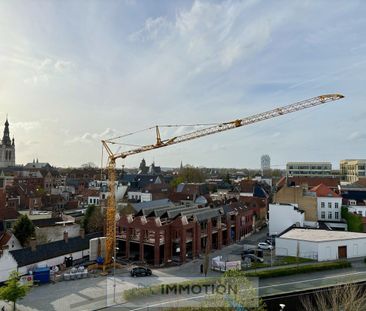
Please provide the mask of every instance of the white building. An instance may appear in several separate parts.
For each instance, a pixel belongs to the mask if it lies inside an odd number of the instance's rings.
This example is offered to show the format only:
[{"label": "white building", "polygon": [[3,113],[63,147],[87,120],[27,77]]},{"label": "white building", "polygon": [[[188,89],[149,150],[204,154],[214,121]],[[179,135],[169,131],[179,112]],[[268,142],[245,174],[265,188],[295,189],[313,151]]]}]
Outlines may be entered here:
[{"label": "white building", "polygon": [[319,261],[335,260],[345,258],[353,258],[366,256],[366,233],[339,231],[312,229],[295,228],[286,232],[276,239],[276,248],[275,250],[276,256],[299,256],[299,257],[315,259]]},{"label": "white building", "polygon": [[6,281],[13,270],[18,271],[21,275],[25,275],[34,270],[35,268],[48,266],[49,267],[59,265],[64,263],[66,257],[72,256],[74,260],[89,256],[89,240],[99,236],[99,234],[92,234],[84,236],[84,235],[70,239],[65,235],[65,240],[57,241],[41,245],[35,245],[35,240],[31,241],[31,247],[15,250],[3,249],[5,250],[0,251],[0,282]]},{"label": "white building", "polygon": [[127,193],[129,201],[130,200],[134,200],[142,202],[145,202],[152,201],[152,194],[148,192],[145,193],[141,191],[130,191]]},{"label": "white building", "polygon": [[277,235],[281,233],[285,230],[294,225],[300,227],[304,227],[304,219],[305,215],[304,211],[300,210],[296,204],[269,204],[269,235]]},{"label": "white building", "polygon": [[348,210],[350,213],[354,213],[359,215],[363,217],[366,217],[366,199],[365,202],[362,206],[361,204],[357,204],[355,200],[349,200],[349,203],[353,203],[354,201],[354,204],[349,204],[348,206]]},{"label": "white building", "polygon": [[286,175],[289,176],[306,176],[313,177],[318,176],[322,177],[327,176],[332,176],[332,164],[329,162],[288,162],[286,166]]},{"label": "white building", "polygon": [[342,197],[323,184],[321,184],[309,190],[316,194],[317,200],[317,215],[319,221],[334,222],[341,222],[341,215]]}]

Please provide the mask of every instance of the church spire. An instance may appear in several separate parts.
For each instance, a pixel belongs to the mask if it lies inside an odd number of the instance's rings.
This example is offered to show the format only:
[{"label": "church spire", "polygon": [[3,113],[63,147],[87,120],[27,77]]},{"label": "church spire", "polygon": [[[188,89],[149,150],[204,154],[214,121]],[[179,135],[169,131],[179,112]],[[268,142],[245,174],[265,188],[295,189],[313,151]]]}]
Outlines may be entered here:
[{"label": "church spire", "polygon": [[4,125],[5,125],[4,130],[2,141],[2,144],[7,146],[11,146],[11,142],[9,130],[9,126],[8,117],[6,117],[6,121]]}]

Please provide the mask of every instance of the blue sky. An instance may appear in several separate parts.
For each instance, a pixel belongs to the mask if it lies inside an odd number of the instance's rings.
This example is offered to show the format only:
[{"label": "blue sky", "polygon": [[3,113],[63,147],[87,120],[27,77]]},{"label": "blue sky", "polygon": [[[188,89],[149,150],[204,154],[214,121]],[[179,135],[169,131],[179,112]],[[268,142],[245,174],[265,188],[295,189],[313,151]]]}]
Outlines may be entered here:
[{"label": "blue sky", "polygon": [[[123,162],[127,167],[137,166],[143,157],[149,162],[153,161],[162,166],[179,166],[180,162],[209,167],[259,167],[261,154],[269,154],[274,165],[284,166],[287,161],[331,161],[337,167],[340,160],[346,158],[365,158],[366,132],[364,122],[366,117],[365,94],[366,48],[366,1],[132,1],[4,1],[0,2],[0,121],[9,113],[10,129],[16,140],[17,163],[23,164],[37,158],[57,166],[77,166],[87,162],[101,163],[101,139],[135,131],[158,124],[189,124],[227,121],[323,94],[340,92],[347,97],[343,100],[243,128],[128,158]],[[152,142],[153,132],[128,138],[124,143],[147,144]],[[181,133],[191,128],[161,130],[164,137]]]}]

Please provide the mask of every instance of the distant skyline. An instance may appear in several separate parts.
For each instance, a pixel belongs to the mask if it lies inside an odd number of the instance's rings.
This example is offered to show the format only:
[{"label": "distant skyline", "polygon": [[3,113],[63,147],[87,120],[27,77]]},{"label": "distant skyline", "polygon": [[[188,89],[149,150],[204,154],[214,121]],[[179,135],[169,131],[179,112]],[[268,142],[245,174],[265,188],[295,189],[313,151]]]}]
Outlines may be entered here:
[{"label": "distant skyline", "polygon": [[[24,164],[36,158],[56,166],[79,166],[90,161],[100,166],[101,156],[101,139],[136,131],[159,124],[189,124],[222,122],[240,118],[322,94],[340,93],[346,96],[343,100],[197,140],[127,158],[123,163],[128,167],[137,167],[142,159],[164,167],[179,167],[181,161],[195,166],[214,167],[259,168],[262,154],[269,154],[273,168],[284,167],[289,161],[330,161],[336,169],[343,158],[365,158],[366,130],[364,123],[366,117],[364,79],[366,68],[366,19],[364,15],[366,5],[364,1],[231,1],[70,1],[0,1],[0,116],[1,132],[8,113],[11,137],[15,137],[17,164]],[[124,143],[139,145],[153,143],[153,132],[128,138]],[[162,129],[163,137],[180,134],[195,127]]]}]

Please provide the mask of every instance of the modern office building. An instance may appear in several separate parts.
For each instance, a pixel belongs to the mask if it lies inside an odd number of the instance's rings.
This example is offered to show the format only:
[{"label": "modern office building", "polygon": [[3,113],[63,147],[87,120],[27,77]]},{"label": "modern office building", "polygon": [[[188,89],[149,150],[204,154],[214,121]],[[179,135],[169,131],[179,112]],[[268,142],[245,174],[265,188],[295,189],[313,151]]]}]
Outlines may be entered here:
[{"label": "modern office building", "polygon": [[320,176],[324,177],[325,176],[331,176],[332,174],[332,164],[329,162],[288,162],[286,166],[286,175],[291,177],[292,176],[307,176],[311,177]]},{"label": "modern office building", "polygon": [[360,178],[366,178],[366,159],[348,159],[344,160],[340,160],[340,172],[342,181],[347,181],[345,182],[353,183],[357,182]]}]

